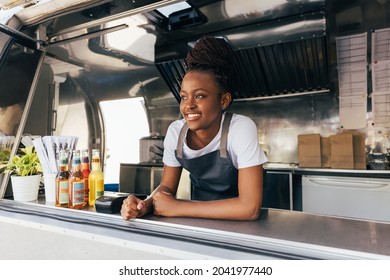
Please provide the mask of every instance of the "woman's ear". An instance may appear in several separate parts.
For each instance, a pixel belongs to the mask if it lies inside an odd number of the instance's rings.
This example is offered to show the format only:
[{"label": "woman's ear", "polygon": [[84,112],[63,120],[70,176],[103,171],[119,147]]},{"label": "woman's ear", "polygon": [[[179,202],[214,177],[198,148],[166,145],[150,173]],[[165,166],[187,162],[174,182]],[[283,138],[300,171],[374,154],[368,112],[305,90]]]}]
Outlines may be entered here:
[{"label": "woman's ear", "polygon": [[225,110],[230,104],[232,100],[232,96],[231,96],[230,92],[227,92],[223,94],[221,100],[222,109]]}]

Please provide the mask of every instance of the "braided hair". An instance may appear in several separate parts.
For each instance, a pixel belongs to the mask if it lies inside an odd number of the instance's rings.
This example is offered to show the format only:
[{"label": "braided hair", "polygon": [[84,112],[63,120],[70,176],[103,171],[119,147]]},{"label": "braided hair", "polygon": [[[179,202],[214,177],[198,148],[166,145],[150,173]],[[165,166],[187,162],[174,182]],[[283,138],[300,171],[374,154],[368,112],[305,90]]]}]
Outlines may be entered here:
[{"label": "braided hair", "polygon": [[208,36],[202,37],[188,53],[185,61],[188,68],[188,72],[193,71],[209,72],[215,75],[214,76],[217,84],[224,92],[233,92],[233,87],[234,59],[234,51],[225,39]]}]

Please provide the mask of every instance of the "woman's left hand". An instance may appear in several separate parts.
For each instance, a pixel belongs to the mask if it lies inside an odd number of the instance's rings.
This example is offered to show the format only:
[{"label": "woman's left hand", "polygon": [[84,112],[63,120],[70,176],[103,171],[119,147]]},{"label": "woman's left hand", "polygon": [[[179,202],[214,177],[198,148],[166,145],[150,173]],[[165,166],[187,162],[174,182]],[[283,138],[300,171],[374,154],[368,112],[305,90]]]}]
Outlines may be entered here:
[{"label": "woman's left hand", "polygon": [[175,197],[170,193],[165,191],[161,191],[156,193],[153,197],[154,214],[156,215],[165,216],[174,216],[175,214],[175,205],[177,201]]}]

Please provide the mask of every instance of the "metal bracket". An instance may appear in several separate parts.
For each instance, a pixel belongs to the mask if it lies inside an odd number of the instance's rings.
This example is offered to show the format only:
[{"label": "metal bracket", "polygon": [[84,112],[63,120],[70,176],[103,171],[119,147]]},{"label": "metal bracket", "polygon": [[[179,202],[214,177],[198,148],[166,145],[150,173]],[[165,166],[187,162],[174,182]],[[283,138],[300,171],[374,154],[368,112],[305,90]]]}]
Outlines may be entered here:
[{"label": "metal bracket", "polygon": [[[20,44],[31,49],[35,49],[45,51],[48,45],[47,42],[39,39],[35,39],[17,30],[5,25],[0,23],[0,32],[2,32],[12,37],[13,38]],[[38,30],[38,37],[40,37],[42,30]]]}]

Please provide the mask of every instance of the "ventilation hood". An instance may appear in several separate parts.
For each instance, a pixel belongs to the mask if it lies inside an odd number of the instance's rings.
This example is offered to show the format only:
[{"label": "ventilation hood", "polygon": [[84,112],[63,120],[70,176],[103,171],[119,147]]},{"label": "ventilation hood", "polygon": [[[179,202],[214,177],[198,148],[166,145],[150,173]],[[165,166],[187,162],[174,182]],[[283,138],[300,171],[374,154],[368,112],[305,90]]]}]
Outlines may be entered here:
[{"label": "ventilation hood", "polygon": [[[235,52],[236,64],[235,72],[236,80],[236,88],[232,95],[235,100],[241,100],[284,97],[302,94],[309,94],[329,92],[328,54],[327,47],[325,9],[325,1],[294,1],[294,4],[290,4],[286,1],[274,1],[284,5],[267,4],[267,10],[257,11],[252,11],[246,16],[229,13],[225,9],[229,2],[229,9],[234,11],[233,2],[238,6],[240,1],[221,1],[210,5],[203,6],[198,9],[207,17],[207,23],[190,28],[168,32],[157,39],[155,56],[158,69],[175,96],[179,101],[179,93],[182,79],[186,71],[184,59],[188,51],[203,34],[222,36],[231,43]],[[235,26],[237,17],[241,17],[240,25]]]},{"label": "ventilation hood", "polygon": [[[236,88],[232,94],[235,100],[273,98],[325,92],[329,91],[329,65],[325,9],[325,0],[278,0],[270,1],[248,0],[243,1],[231,0],[188,0],[184,10],[177,10],[171,14],[163,14],[160,8],[179,3],[179,0],[141,1],[145,7],[138,8],[141,2],[131,3],[127,1],[118,2],[119,7],[112,6],[109,15],[102,18],[76,17],[85,21],[75,26],[65,25],[50,34],[50,45],[67,42],[67,36],[78,39],[79,37],[71,35],[85,29],[103,25],[111,20],[140,13],[148,19],[148,23],[140,25],[149,34],[156,36],[154,59],[156,67],[178,101],[181,82],[186,71],[184,58],[196,41],[205,34],[225,37],[233,46],[237,63],[235,67]],[[54,17],[57,12],[66,14],[71,11],[77,10],[89,5],[113,3],[107,0],[96,1],[86,0],[73,1],[65,0],[53,0],[44,5],[36,5],[25,9],[14,15],[25,25],[33,24]],[[58,9],[58,4],[64,9]],[[67,16],[73,18],[73,13]],[[107,28],[100,31],[109,31]],[[44,8],[48,13],[43,13]]]}]

